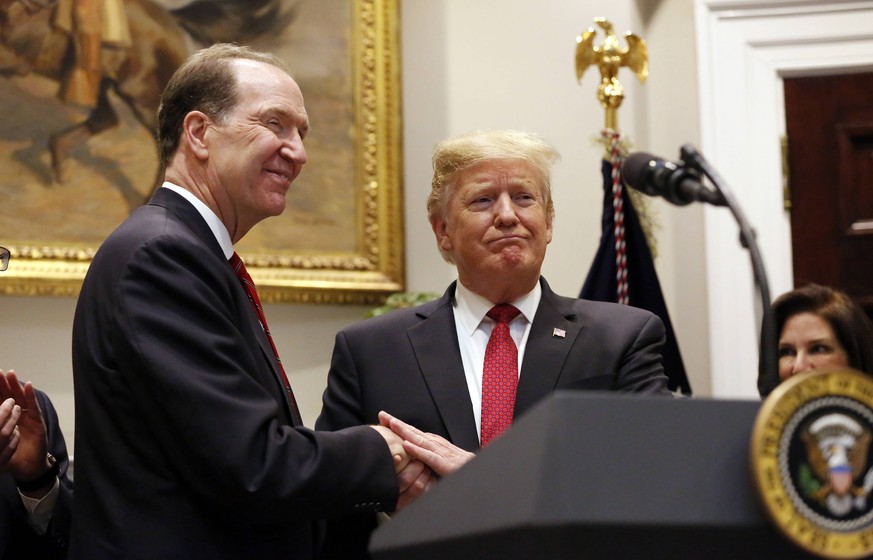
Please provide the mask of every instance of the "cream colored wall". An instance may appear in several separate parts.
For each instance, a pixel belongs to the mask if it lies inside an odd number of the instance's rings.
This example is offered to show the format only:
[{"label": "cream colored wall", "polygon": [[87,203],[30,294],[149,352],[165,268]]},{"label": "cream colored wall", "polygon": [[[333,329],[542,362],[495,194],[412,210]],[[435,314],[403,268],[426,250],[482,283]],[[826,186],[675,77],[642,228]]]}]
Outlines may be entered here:
[{"label": "cream colored wall", "polygon": [[71,326],[76,301],[70,298],[22,297],[0,297],[0,367],[3,371],[14,369],[23,380],[32,380],[37,387],[46,391],[51,397],[60,417],[62,430],[68,439],[68,446],[73,438],[73,398],[70,350],[71,346]]},{"label": "cream colored wall", "polygon": [[[638,0],[637,5],[650,53],[650,76],[642,94],[637,98],[639,122],[638,149],[669,159],[678,159],[680,146],[688,142],[700,148],[699,113],[697,87],[697,62],[695,54],[694,11],[693,0]],[[659,227],[656,231],[659,254],[656,265],[682,355],[695,395],[710,396],[712,392],[709,363],[708,338],[707,291],[704,238],[704,205],[676,207],[660,199],[652,199],[651,209]]]},{"label": "cream colored wall", "polygon": [[[575,38],[598,15],[608,16],[620,32],[632,28],[648,40],[652,52],[651,77],[643,89],[629,73],[621,73],[629,100],[620,112],[620,127],[643,149],[671,157],[682,142],[697,140],[691,0],[652,2],[573,0],[401,0],[404,109],[405,191],[408,289],[441,292],[455,272],[439,258],[424,212],[424,201],[430,180],[430,153],[434,144],[444,137],[474,128],[522,128],[540,133],[557,147],[564,158],[556,167],[553,180],[557,215],[544,273],[556,290],[567,295],[578,294],[598,243],[602,189],[599,168],[600,149],[590,143],[603,124],[603,113],[594,96],[599,75],[592,67],[578,86],[573,65]],[[64,433],[73,440],[73,413],[70,356],[70,329],[75,303],[72,299],[7,297],[0,299],[0,368],[13,368],[49,392],[61,414]],[[701,219],[698,209],[676,209],[655,205],[660,223],[658,269],[694,388],[702,395],[709,390],[706,354]],[[318,414],[335,331],[363,317],[365,307],[298,305],[266,305],[266,310],[279,350],[289,370],[306,424],[311,426]]]}]

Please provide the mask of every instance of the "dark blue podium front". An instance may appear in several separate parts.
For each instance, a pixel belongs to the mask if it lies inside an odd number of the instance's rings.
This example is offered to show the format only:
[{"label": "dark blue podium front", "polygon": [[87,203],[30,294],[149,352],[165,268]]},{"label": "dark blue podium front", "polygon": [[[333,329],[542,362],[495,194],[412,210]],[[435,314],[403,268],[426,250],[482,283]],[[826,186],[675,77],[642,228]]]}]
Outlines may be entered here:
[{"label": "dark blue podium front", "polygon": [[750,437],[760,402],[699,399],[676,399],[560,391],[517,420],[507,433],[479,453],[474,460],[377,530],[371,542],[371,554],[379,560],[551,559],[692,559],[813,558],[788,542],[768,523],[752,485],[749,463]]}]

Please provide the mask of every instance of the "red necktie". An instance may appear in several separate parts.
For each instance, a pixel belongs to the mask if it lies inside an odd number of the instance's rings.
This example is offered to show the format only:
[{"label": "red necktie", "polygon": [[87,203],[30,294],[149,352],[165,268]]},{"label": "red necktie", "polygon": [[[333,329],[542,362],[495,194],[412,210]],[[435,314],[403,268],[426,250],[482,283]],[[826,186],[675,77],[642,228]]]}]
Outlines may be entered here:
[{"label": "red necktie", "polygon": [[506,430],[512,423],[518,379],[518,349],[510,334],[509,323],[521,312],[513,306],[504,304],[493,307],[486,315],[497,323],[494,326],[486,348],[484,361],[482,387],[481,434],[480,440],[483,447]]},{"label": "red necktie", "polygon": [[235,251],[229,262],[240,281],[256,314],[258,320],[266,335],[278,365],[282,378],[292,409],[292,414],[298,422],[301,419],[298,406],[285,371],[270,332],[256,289],[255,285],[244,264],[238,254]]}]

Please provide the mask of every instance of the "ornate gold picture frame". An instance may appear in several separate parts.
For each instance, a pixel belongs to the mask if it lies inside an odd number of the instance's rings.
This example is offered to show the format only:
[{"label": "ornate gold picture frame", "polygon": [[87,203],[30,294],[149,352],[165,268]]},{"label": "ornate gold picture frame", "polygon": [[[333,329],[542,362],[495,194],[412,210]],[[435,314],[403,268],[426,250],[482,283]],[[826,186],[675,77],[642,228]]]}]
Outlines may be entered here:
[{"label": "ornate gold picture frame", "polygon": [[[316,0],[283,0],[293,5],[293,15],[284,29],[249,41],[253,47],[274,52],[288,63],[303,92],[312,127],[306,145],[309,161],[289,192],[285,214],[260,223],[237,245],[266,302],[291,302],[376,304],[388,294],[404,290],[400,64],[398,0],[348,0],[339,3]],[[58,128],[82,121],[88,110],[63,103],[57,96],[58,82],[46,73],[24,69],[0,77],[0,104],[14,108],[0,125],[0,195],[2,219],[0,242],[12,251],[9,268],[0,278],[0,294],[76,296],[92,258],[102,240],[151,193],[157,161],[152,139],[120,96],[109,96],[120,123],[70,148],[61,176],[47,146]],[[0,52],[0,72],[4,69],[6,53]]]}]

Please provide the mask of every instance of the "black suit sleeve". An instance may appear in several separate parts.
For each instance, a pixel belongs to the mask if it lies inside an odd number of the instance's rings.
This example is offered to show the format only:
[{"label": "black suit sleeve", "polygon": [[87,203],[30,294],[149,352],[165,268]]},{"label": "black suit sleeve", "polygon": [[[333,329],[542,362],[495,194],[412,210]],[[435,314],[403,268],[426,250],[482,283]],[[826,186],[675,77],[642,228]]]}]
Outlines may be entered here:
[{"label": "black suit sleeve", "polygon": [[361,407],[362,401],[361,389],[353,359],[350,353],[345,333],[341,331],[336,336],[330,369],[328,375],[328,384],[322,396],[323,407],[315,425],[316,430],[323,430],[332,431],[353,426],[361,425],[366,423]]},{"label": "black suit sleeve", "polygon": [[[341,331],[336,336],[327,385],[322,398],[323,407],[315,425],[316,430],[332,431],[367,423],[363,417],[361,389],[358,376],[345,333]],[[370,558],[367,550],[371,535],[377,526],[376,515],[371,513],[360,513],[328,519],[324,547],[320,556],[320,560],[365,560]]]},{"label": "black suit sleeve", "polygon": [[662,394],[666,392],[666,378],[663,373],[661,349],[665,341],[665,330],[662,322],[656,315],[650,315],[636,335],[622,358],[616,378],[616,390],[624,392],[651,393]]},{"label": "black suit sleeve", "polygon": [[72,516],[73,488],[73,480],[69,471],[70,463],[64,437],[60,427],[57,413],[48,397],[43,392],[37,391],[41,409],[46,422],[48,443],[48,449],[60,464],[59,479],[59,492],[51,520],[43,539],[48,541],[58,550],[58,558],[65,557],[68,546]]}]

